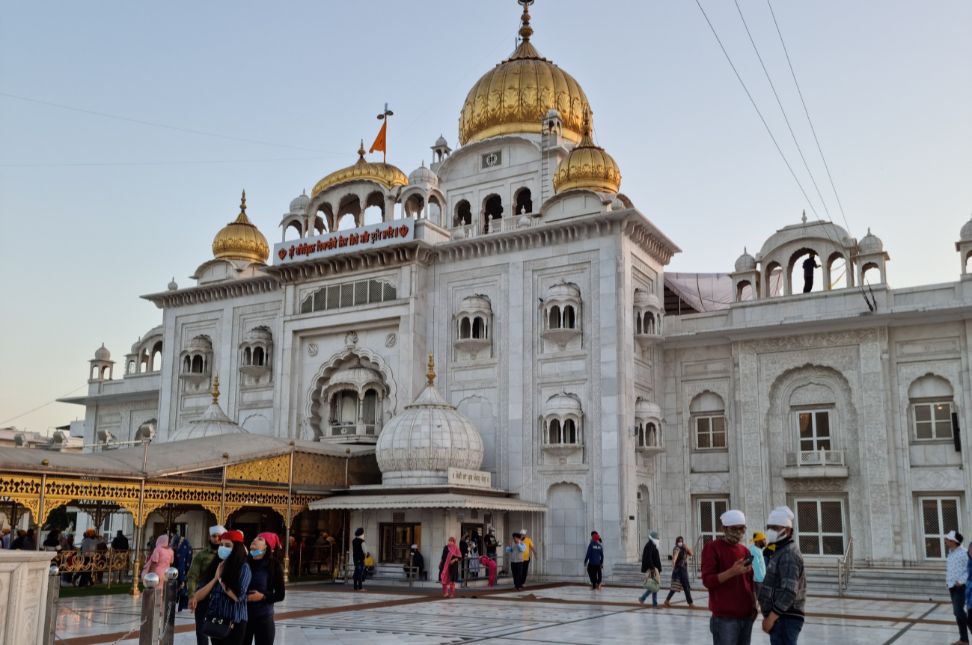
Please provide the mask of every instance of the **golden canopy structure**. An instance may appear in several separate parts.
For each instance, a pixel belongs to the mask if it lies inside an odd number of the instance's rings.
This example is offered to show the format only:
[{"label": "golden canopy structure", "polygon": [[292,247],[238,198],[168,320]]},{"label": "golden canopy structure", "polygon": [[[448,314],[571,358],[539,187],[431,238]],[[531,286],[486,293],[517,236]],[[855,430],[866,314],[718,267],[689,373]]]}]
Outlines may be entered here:
[{"label": "golden canopy structure", "polygon": [[240,212],[236,219],[221,229],[214,238],[212,245],[212,250],[215,258],[222,259],[231,259],[265,263],[269,256],[269,247],[266,239],[256,226],[251,223],[246,214],[246,198],[244,190],[241,199]]},{"label": "golden canopy structure", "polygon": [[613,158],[602,148],[594,144],[591,133],[591,119],[589,114],[584,117],[584,133],[580,142],[558,166],[552,180],[554,188],[557,193],[573,189],[588,189],[601,192],[617,193],[620,187],[621,175],[619,167]]},{"label": "golden canopy structure", "polygon": [[311,197],[315,197],[331,188],[346,183],[356,181],[373,181],[389,189],[399,186],[404,186],[408,184],[408,179],[404,172],[392,164],[381,162],[369,162],[364,159],[365,151],[362,141],[358,150],[359,159],[353,165],[334,171],[323,178],[314,186]]},{"label": "golden canopy structure", "polygon": [[560,112],[563,125],[562,137],[574,143],[581,141],[584,114],[589,110],[588,99],[578,82],[569,74],[541,55],[529,41],[533,32],[527,7],[529,3],[523,2],[524,6],[519,33],[523,40],[510,57],[482,76],[468,93],[460,115],[459,126],[459,142],[463,144],[512,133],[541,133],[542,121],[552,107]]}]

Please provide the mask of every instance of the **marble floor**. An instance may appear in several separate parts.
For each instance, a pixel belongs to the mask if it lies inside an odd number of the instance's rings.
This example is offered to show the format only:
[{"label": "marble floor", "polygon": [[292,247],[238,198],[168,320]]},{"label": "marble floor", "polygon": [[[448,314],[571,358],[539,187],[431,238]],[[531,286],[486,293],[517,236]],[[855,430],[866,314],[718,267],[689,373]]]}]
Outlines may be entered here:
[{"label": "marble floor", "polygon": [[[577,645],[584,644],[642,642],[657,644],[710,643],[705,591],[694,592],[696,608],[687,607],[683,598],[670,609],[654,609],[637,604],[639,589],[631,587],[607,587],[597,593],[584,586],[564,584],[516,592],[484,593],[480,591],[461,592],[455,600],[442,600],[433,593],[384,587],[357,594],[342,586],[293,586],[277,608],[277,645],[333,644],[337,645],[498,643]],[[808,615],[800,642],[853,644],[876,643],[915,644],[950,643],[958,637],[948,603],[891,599],[850,599],[813,596],[807,602]],[[65,645],[136,644],[141,602],[126,595],[61,600],[58,607],[57,637]],[[176,619],[175,645],[193,645],[192,616],[184,611]],[[752,643],[770,642],[756,625]]]}]

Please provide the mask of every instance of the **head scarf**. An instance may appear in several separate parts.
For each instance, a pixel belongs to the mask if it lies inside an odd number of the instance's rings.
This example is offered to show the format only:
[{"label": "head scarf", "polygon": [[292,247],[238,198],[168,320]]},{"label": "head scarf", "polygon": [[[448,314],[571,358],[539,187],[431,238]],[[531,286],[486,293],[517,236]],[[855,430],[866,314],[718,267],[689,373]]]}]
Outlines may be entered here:
[{"label": "head scarf", "polygon": [[267,546],[271,552],[281,548],[281,543],[278,535],[274,533],[269,532],[258,533],[257,537],[262,539],[266,542]]},{"label": "head scarf", "polygon": [[236,543],[242,544],[245,538],[242,532],[238,530],[231,530],[227,531],[220,535],[220,540],[227,540]]},{"label": "head scarf", "polygon": [[440,582],[443,584],[448,584],[455,581],[452,580],[449,572],[451,561],[453,558],[461,560],[462,556],[458,546],[454,538],[449,538],[447,545],[447,552],[444,560],[440,577]]},{"label": "head scarf", "polygon": [[156,538],[155,547],[151,557],[146,560],[142,572],[143,576],[151,570],[153,562],[171,562],[169,543],[169,537],[166,533]]}]

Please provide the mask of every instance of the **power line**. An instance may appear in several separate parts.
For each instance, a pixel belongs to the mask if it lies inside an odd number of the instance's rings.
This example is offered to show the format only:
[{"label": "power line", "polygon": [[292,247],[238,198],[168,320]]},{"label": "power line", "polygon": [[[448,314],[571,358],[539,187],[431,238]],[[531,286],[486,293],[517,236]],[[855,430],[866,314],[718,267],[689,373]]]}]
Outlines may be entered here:
[{"label": "power line", "polygon": [[762,113],[759,109],[753,97],[738,71],[707,14],[701,4],[700,0],[696,0],[696,3],[740,84],[744,90],[749,100],[764,126],[780,156],[800,190],[814,215],[819,218],[814,205],[807,194],[803,186],[786,157]]},{"label": "power line", "polygon": [[818,137],[811,118],[799,84],[784,40],[770,0],[766,0],[783,49],[795,85],[799,96],[819,153],[826,171],[831,186],[843,220],[846,227],[850,232],[850,226],[848,222],[838,193],[828,164],[825,157]]},{"label": "power line", "polygon": [[[35,407],[27,411],[0,421],[0,426],[32,413],[59,401],[55,399]],[[86,383],[57,398],[64,398],[76,392],[81,389],[85,388],[88,384]]]},{"label": "power line", "polygon": [[98,162],[50,162],[0,163],[0,167],[77,167],[100,166],[157,166],[180,165],[209,164],[258,163],[267,163],[293,161],[308,161],[324,159],[322,156],[310,156],[308,157],[297,157],[250,159],[197,160],[149,161],[120,161]]},{"label": "power line", "polygon": [[748,37],[774,95],[792,139],[798,151],[799,155],[815,189],[817,194],[821,201],[823,208],[827,215],[828,219],[831,217],[826,203],[795,134],[785,109],[758,48],[739,4],[738,0],[733,0]]},{"label": "power line", "polygon": [[67,105],[50,101],[0,91],[0,96],[18,100],[81,113],[148,126],[203,136],[233,141],[262,145],[286,148],[326,154],[336,156],[342,154],[323,150],[242,137],[177,126],[110,113]]}]

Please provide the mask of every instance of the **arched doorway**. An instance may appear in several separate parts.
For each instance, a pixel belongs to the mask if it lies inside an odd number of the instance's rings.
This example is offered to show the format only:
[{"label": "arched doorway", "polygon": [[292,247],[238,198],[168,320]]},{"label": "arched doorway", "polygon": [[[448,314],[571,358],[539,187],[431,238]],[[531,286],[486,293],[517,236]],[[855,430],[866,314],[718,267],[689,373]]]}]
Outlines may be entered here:
[{"label": "arched doorway", "polygon": [[549,487],[547,498],[548,508],[557,510],[546,514],[545,544],[542,552],[546,558],[545,563],[545,571],[550,576],[578,576],[582,574],[582,566],[587,543],[587,530],[586,507],[580,488],[576,484],[560,483]]},{"label": "arched doorway", "polygon": [[273,508],[261,506],[245,506],[229,514],[225,525],[227,529],[243,531],[246,546],[258,533],[267,532],[275,533],[283,540],[285,533],[285,524],[284,517]]}]

